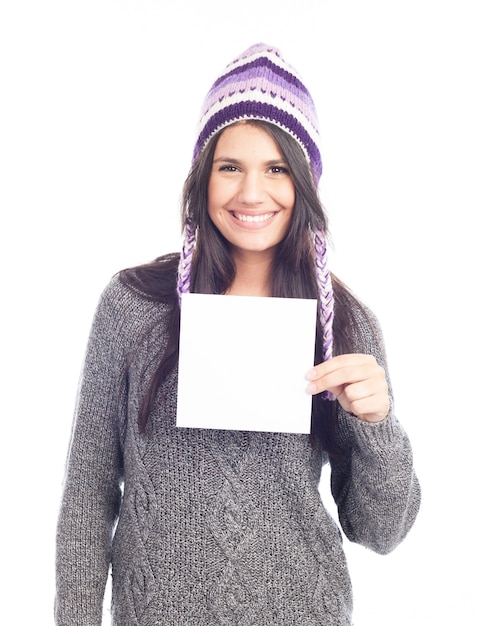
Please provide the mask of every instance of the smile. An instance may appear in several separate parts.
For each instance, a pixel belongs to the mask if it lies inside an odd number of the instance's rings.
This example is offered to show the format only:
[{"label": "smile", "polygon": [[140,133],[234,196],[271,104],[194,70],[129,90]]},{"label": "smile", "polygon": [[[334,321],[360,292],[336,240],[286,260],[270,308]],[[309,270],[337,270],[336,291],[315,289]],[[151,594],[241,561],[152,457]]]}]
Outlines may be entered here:
[{"label": "smile", "polygon": [[237,219],[242,222],[255,223],[259,223],[267,221],[271,219],[276,213],[270,213],[258,215],[245,215],[237,212],[233,212],[233,216]]}]

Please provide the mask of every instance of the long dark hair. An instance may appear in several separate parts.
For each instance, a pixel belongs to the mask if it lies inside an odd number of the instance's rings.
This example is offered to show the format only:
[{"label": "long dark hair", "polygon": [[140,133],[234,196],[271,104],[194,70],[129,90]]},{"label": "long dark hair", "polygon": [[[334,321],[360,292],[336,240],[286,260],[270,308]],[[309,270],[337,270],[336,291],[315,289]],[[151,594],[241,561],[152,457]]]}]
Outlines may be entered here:
[{"label": "long dark hair", "polygon": [[[319,230],[327,235],[327,218],[316,191],[308,164],[298,143],[287,133],[267,122],[247,121],[263,128],[274,140],[282,151],[295,185],[295,205],[288,231],[282,242],[278,245],[271,270],[271,295],[275,297],[288,297],[320,299],[316,278],[311,230]],[[235,279],[235,267],[228,243],[209,218],[207,207],[207,190],[215,149],[220,133],[217,133],[196,160],[186,180],[183,191],[182,212],[183,227],[188,221],[198,225],[198,237],[191,270],[190,292],[224,294]],[[169,305],[168,339],[163,356],[153,376],[140,408],[139,427],[143,433],[158,390],[164,380],[177,367],[179,348],[180,311],[176,289],[179,254],[168,254],[151,263],[121,272],[122,281],[145,297]],[[333,329],[335,355],[352,350],[352,330],[353,325],[351,301],[356,302],[349,290],[333,276],[335,315]],[[319,440],[330,455],[338,455],[340,451],[336,436],[337,403],[315,395],[312,400],[312,441]],[[316,329],[315,364],[322,362],[323,344],[322,333],[318,316]]]}]

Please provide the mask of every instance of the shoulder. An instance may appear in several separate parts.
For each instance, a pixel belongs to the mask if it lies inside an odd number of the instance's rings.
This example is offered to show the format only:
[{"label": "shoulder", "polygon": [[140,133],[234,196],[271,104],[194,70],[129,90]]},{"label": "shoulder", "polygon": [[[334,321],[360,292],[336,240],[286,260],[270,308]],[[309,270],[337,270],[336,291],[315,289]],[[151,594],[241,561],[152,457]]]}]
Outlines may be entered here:
[{"label": "shoulder", "polygon": [[153,310],[174,304],[176,300],[176,285],[179,254],[170,254],[158,258],[147,264],[121,270],[111,278],[100,296],[99,308],[108,309],[116,314],[129,313],[136,311]]},{"label": "shoulder", "polygon": [[118,277],[122,284],[139,297],[143,299],[174,305],[177,300],[176,292],[179,258],[179,253],[172,253],[160,257],[149,263],[119,271]]},{"label": "shoulder", "polygon": [[346,286],[336,280],[334,285],[335,301],[335,320],[334,331],[342,337],[341,345],[346,346],[349,351],[384,355],[384,345],[381,326],[375,313],[365,304]]},{"label": "shoulder", "polygon": [[153,298],[128,282],[122,271],[113,276],[101,293],[95,312],[92,331],[92,335],[125,347],[134,345],[135,341],[152,327],[159,327],[163,325],[171,309],[171,305],[159,298]]},{"label": "shoulder", "polygon": [[382,336],[381,326],[379,321],[372,309],[356,298],[355,301],[351,306],[352,307],[353,321],[355,328],[359,336],[367,338],[374,343],[377,341],[381,343],[383,341]]},{"label": "shoulder", "polygon": [[137,289],[136,289],[124,279],[123,271],[120,271],[111,278],[101,293],[99,299],[98,310],[108,312],[112,315],[117,315],[121,316],[140,309],[147,308],[148,298]]}]

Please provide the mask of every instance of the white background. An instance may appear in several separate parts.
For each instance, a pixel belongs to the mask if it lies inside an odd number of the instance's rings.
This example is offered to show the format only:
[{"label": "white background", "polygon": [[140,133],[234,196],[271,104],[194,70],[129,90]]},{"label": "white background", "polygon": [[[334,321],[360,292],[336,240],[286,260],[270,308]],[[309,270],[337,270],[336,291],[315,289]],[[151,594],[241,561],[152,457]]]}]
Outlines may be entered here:
[{"label": "white background", "polygon": [[420,515],[408,539],[392,554],[383,558],[346,543],[355,591],[355,626],[475,624],[475,318],[473,293],[475,289],[474,217],[476,209],[476,2],[341,0],[240,1],[86,0],[3,0],[0,10],[0,127],[2,431],[0,456],[2,483],[2,624],[51,624],[54,589],[54,534],[76,388],[92,314],[101,290],[115,271],[179,248],[178,200],[189,163],[200,105],[209,86],[228,61],[251,44],[262,40],[280,48],[285,58],[300,71],[315,100],[319,114],[324,168],[321,191],[330,219],[334,241],[333,268],[379,316],[384,330],[399,416],[412,440],[424,497]]}]

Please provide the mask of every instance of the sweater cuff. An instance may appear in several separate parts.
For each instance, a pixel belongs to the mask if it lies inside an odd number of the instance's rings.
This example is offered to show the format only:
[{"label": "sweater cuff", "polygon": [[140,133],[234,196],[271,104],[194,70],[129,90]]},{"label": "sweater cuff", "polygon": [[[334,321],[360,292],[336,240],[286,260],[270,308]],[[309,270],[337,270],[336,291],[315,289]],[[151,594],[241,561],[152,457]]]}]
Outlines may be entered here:
[{"label": "sweater cuff", "polygon": [[387,417],[380,422],[374,423],[364,421],[349,413],[341,411],[340,420],[342,432],[344,436],[346,447],[357,447],[364,453],[376,454],[381,455],[391,453],[402,446],[403,432],[401,427],[397,419],[391,409]]}]

